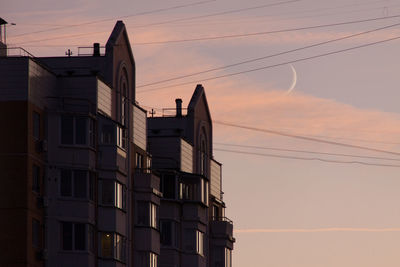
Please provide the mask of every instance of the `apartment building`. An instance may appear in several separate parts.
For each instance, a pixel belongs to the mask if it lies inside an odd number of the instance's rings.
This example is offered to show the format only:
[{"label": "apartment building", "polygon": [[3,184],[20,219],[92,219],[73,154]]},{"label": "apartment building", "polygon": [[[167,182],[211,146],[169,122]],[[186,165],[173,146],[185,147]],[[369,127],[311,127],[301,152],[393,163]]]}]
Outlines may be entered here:
[{"label": "apartment building", "polygon": [[214,159],[212,145],[212,125],[211,114],[207,102],[205,91],[202,85],[197,86],[187,108],[182,108],[182,99],[176,99],[176,112],[175,116],[148,117],[148,145],[149,151],[152,156],[152,168],[159,173],[161,180],[161,191],[163,195],[160,207],[161,251],[160,259],[163,266],[196,266],[200,267],[211,266],[222,267],[231,266],[233,244],[235,240],[232,235],[233,225],[231,221],[225,217],[225,205],[223,201],[221,164]]},{"label": "apartment building", "polygon": [[[6,126],[1,132],[0,151],[0,218],[7,218],[0,221],[0,266],[61,266],[149,266],[230,266],[230,255],[233,243],[232,223],[224,218],[221,185],[220,164],[212,159],[212,146],[211,118],[191,121],[190,116],[180,116],[181,120],[206,124],[203,128],[186,126],[180,142],[187,155],[182,162],[184,168],[166,164],[161,158],[167,152],[160,150],[164,143],[169,147],[171,136],[152,135],[161,126],[168,128],[169,118],[163,117],[164,122],[154,124],[154,119],[146,119],[147,112],[135,102],[135,63],[125,25],[118,20],[104,48],[96,42],[90,50],[90,54],[74,56],[36,58],[21,48],[8,48],[0,39],[0,116],[2,124]],[[196,116],[202,116],[208,112],[203,89],[199,89],[204,96],[195,109]],[[169,244],[172,231],[186,240],[175,246]],[[176,196],[173,201],[167,186],[171,174],[174,180]],[[207,129],[204,141],[196,141],[197,131]],[[199,157],[204,159],[204,165],[196,166]],[[178,206],[185,210],[171,217],[171,212],[178,212]],[[174,219],[179,227],[175,229],[170,219]],[[201,196],[194,192],[199,185]],[[198,148],[205,153],[196,154]],[[147,125],[157,125],[147,130]]]}]

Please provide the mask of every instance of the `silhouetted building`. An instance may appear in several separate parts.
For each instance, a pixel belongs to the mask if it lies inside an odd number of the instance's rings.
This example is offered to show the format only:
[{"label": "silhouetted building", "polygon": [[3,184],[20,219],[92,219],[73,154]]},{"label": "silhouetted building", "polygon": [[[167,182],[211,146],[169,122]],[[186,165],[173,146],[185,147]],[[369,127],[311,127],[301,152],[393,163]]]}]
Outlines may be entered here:
[{"label": "silhouetted building", "polygon": [[[232,223],[224,218],[219,164],[212,159],[211,136],[211,120],[202,87],[196,90],[193,100],[193,113],[202,118],[180,115],[179,120],[192,123],[201,123],[202,127],[186,125],[179,140],[185,155],[181,162],[186,167],[178,168],[174,165],[161,166],[162,160],[158,158],[160,146],[170,146],[169,135],[162,139],[153,134],[155,118],[149,121],[151,128],[148,142],[146,112],[135,101],[135,64],[125,26],[122,22],[118,21],[106,44],[104,53],[98,43],[94,44],[90,55],[78,56],[35,58],[20,47],[16,57],[6,53],[0,57],[0,117],[4,129],[0,134],[0,219],[0,243],[0,266],[55,266],[59,267],[82,266],[228,266],[221,256],[230,254],[232,247]],[[171,200],[171,192],[166,189],[169,174],[173,178],[175,199]],[[204,129],[206,139],[195,140]],[[168,118],[159,118],[166,121],[161,126],[169,128],[178,126],[167,126]],[[170,216],[178,207],[182,208],[182,213]],[[203,152],[197,155],[196,148]],[[178,240],[175,235],[186,239]]]}]

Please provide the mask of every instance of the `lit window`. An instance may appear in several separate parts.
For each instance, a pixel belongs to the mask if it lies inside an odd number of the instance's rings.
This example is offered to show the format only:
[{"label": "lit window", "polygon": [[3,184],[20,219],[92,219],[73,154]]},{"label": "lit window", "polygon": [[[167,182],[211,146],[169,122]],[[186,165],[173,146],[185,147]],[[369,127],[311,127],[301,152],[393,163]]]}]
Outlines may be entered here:
[{"label": "lit window", "polygon": [[121,209],[125,209],[126,199],[126,187],[123,185],[115,181],[111,180],[102,180],[101,184],[102,186],[102,195],[101,193],[102,198],[101,202],[103,205],[107,205],[116,207]]},{"label": "lit window", "polygon": [[184,247],[186,251],[191,252],[195,252],[198,254],[203,255],[204,251],[204,233],[196,229],[185,229],[184,234],[184,239],[183,237],[184,243]]},{"label": "lit window", "polygon": [[141,201],[137,202],[137,212],[136,217],[137,215],[137,220],[136,220],[138,225],[147,226],[149,226],[153,228],[158,228],[158,206],[153,203],[149,202],[146,202]]},{"label": "lit window", "polygon": [[143,167],[143,155],[139,154],[141,153],[137,153],[135,154],[136,170],[137,168],[140,172]]},{"label": "lit window", "polygon": [[87,250],[89,243],[89,250],[94,238],[93,232],[91,235],[88,229],[87,224],[81,223],[65,222],[61,222],[61,234],[62,232],[61,241],[61,248],[64,250]]},{"label": "lit window", "polygon": [[180,182],[179,185],[179,198],[183,200],[198,201],[203,203],[206,205],[208,205],[209,192],[208,183],[205,179],[200,179],[196,181],[190,181]]},{"label": "lit window", "polygon": [[149,266],[152,267],[158,267],[158,255],[154,253],[150,252],[149,255],[150,253],[149,258],[149,264],[150,262]]},{"label": "lit window", "polygon": [[95,182],[94,173],[83,170],[73,170],[61,169],[60,190],[60,195],[64,197],[72,197],[77,198],[94,200],[94,184]]},{"label": "lit window", "polygon": [[101,257],[106,258],[111,258],[119,260],[123,262],[125,261],[126,255],[126,238],[116,233],[101,233]]},{"label": "lit window", "polygon": [[227,248],[225,248],[225,267],[232,267],[232,250]]},{"label": "lit window", "polygon": [[117,145],[122,148],[125,149],[127,148],[127,142],[126,129],[123,128],[119,126],[117,126]]},{"label": "lit window", "polygon": [[203,255],[204,249],[204,233],[200,232],[201,231],[196,230],[196,252],[201,255]]}]

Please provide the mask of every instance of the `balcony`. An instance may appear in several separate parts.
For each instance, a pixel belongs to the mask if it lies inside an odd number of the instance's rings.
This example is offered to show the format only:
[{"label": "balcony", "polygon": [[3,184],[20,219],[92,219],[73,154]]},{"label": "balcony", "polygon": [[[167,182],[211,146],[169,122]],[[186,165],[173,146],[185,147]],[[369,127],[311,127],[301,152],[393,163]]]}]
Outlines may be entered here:
[{"label": "balcony", "polygon": [[218,246],[222,246],[227,247],[231,249],[233,249],[233,243],[235,242],[235,238],[233,236],[233,222],[229,219],[226,217],[213,217],[213,219],[210,224],[211,232],[212,244]]}]

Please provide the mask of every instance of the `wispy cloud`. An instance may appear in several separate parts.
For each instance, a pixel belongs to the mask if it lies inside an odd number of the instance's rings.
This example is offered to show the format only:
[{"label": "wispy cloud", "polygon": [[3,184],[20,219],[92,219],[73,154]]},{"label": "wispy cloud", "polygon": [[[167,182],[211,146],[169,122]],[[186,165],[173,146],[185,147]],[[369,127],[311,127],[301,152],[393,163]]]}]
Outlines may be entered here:
[{"label": "wispy cloud", "polygon": [[276,229],[272,228],[252,229],[237,229],[233,232],[239,234],[244,233],[309,233],[332,232],[400,232],[400,228],[342,228],[334,227],[332,228],[306,228]]}]

